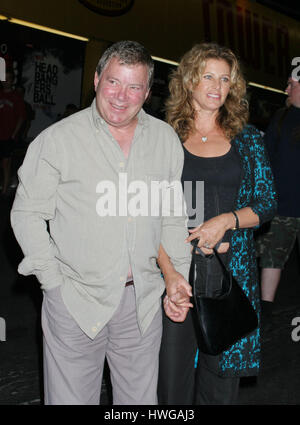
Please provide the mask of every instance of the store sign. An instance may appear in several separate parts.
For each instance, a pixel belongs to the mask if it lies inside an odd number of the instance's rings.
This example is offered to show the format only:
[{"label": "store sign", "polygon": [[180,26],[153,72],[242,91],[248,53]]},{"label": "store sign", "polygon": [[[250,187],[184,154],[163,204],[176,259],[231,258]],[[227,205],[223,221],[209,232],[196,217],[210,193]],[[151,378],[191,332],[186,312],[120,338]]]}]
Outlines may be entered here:
[{"label": "store sign", "polygon": [[135,0],[79,0],[81,3],[91,10],[100,14],[108,16],[118,16],[124,14],[129,11],[133,4]]},{"label": "store sign", "polygon": [[54,96],[52,87],[56,87],[58,84],[58,65],[49,63],[39,60],[35,60],[35,71],[34,86],[33,99],[34,103],[37,103],[49,105],[55,105]]}]

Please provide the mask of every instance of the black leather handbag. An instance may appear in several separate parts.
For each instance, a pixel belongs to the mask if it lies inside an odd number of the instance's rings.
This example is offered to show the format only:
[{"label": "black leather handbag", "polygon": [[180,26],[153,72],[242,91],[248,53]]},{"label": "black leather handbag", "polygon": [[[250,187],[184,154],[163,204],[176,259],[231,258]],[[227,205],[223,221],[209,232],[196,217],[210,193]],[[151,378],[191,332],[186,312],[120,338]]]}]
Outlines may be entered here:
[{"label": "black leather handbag", "polygon": [[197,248],[194,244],[189,276],[189,282],[192,287],[193,293],[193,302],[194,306],[191,310],[198,342],[199,350],[207,354],[218,355],[242,338],[257,328],[258,324],[257,316],[250,302],[232,274],[225,266],[216,249],[214,249],[214,254],[207,256],[202,256],[196,253]]}]

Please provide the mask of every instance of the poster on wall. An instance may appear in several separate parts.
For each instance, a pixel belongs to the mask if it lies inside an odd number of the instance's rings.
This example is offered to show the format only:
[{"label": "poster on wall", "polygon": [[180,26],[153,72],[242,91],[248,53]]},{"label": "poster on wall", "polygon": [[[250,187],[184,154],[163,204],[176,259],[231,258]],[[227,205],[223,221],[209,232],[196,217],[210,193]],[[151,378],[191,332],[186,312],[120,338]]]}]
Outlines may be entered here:
[{"label": "poster on wall", "polygon": [[82,81],[82,73],[84,58],[85,42],[2,21],[0,25],[0,56],[4,58],[7,69],[14,69],[14,86],[23,93],[25,102],[31,107],[33,112],[27,138],[32,141],[41,131],[61,118],[65,111],[67,105],[74,105],[74,109],[80,108]]}]

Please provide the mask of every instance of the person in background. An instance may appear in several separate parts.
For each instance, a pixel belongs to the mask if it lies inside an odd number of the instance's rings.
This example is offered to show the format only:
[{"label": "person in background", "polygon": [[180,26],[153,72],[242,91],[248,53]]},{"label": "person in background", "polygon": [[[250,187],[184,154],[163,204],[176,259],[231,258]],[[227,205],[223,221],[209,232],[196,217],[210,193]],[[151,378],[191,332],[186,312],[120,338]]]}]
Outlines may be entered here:
[{"label": "person in background", "polygon": [[277,212],[266,232],[257,237],[257,248],[261,270],[261,294],[262,316],[262,328],[266,337],[272,326],[272,315],[274,300],[281,276],[282,271],[290,255],[296,240],[300,249],[300,193],[299,189],[300,173],[299,163],[300,159],[300,85],[299,81],[290,77],[287,84],[286,92],[288,96],[286,106],[276,112],[264,136],[265,144],[268,151],[275,180],[275,184],[278,195],[278,207]]},{"label": "person in background", "polygon": [[79,108],[74,104],[70,103],[68,104],[67,104],[63,113],[58,116],[58,121],[67,117],[79,111]]},{"label": "person in background", "polygon": [[[91,106],[56,123],[45,130],[31,143],[19,172],[19,183],[11,214],[12,227],[25,256],[18,269],[22,275],[35,274],[40,283],[43,293],[42,318],[44,361],[44,404],[99,404],[104,361],[106,356],[110,370],[114,404],[156,404],[159,354],[162,326],[161,296],[166,287],[156,262],[161,243],[169,256],[177,272],[165,270],[168,295],[174,297],[166,311],[175,320],[182,320],[188,308],[183,295],[190,290],[184,279],[188,273],[190,258],[189,247],[183,242],[188,233],[185,225],[186,217],[184,210],[179,215],[174,213],[170,204],[170,215],[163,216],[161,212],[153,217],[151,205],[147,215],[130,213],[129,204],[134,205],[138,188],[128,193],[128,204],[125,192],[139,183],[149,191],[152,182],[180,180],[183,164],[182,146],[174,130],[166,123],[150,116],[142,110],[153,80],[153,61],[147,50],[136,41],[122,41],[114,44],[105,51],[99,61],[94,78],[96,96]],[[126,178],[125,190],[119,181]],[[182,191],[178,196],[178,203],[183,201]],[[107,211],[107,202],[111,209]]]},{"label": "person in background", "polygon": [[28,103],[25,99],[25,91],[26,91],[24,86],[19,86],[15,88],[18,93],[19,93],[22,98],[24,102],[26,114],[26,118],[22,124],[22,125],[19,132],[20,141],[22,145],[27,147],[29,143],[28,137],[28,133],[30,129],[32,121],[35,119],[35,112],[32,107],[30,103]]},{"label": "person in background", "polygon": [[[204,219],[188,211],[190,218],[188,244],[197,241],[199,254],[196,264],[197,276],[201,282],[209,281],[205,291],[214,292],[220,291],[221,274],[215,256],[209,271],[207,264],[213,247],[217,248],[224,262],[236,278],[258,315],[260,304],[259,286],[253,237],[254,229],[272,218],[276,209],[276,197],[271,170],[260,133],[256,128],[247,124],[248,116],[248,107],[245,101],[246,85],[237,58],[230,49],[211,43],[204,43],[195,46],[185,54],[172,75],[169,86],[170,96],[166,103],[167,122],[172,125],[183,143],[184,161],[182,183],[193,182],[192,206],[197,205],[197,182],[204,181]],[[197,348],[197,342],[190,310],[184,322],[176,323],[163,315],[163,334],[160,355],[160,366],[158,392],[159,404],[182,404],[236,404],[240,377],[258,375],[260,359],[259,328],[217,356],[203,354],[200,346],[196,369],[194,365]],[[172,261],[161,246],[159,260],[162,265]]]},{"label": "person in background", "polygon": [[17,91],[13,88],[14,74],[12,70],[8,69],[6,73],[6,81],[1,82],[0,95],[0,158],[3,175],[3,179],[1,192],[2,196],[6,194],[10,183],[11,175],[11,170],[12,156],[19,136],[19,132],[26,117],[26,113],[24,101]]}]

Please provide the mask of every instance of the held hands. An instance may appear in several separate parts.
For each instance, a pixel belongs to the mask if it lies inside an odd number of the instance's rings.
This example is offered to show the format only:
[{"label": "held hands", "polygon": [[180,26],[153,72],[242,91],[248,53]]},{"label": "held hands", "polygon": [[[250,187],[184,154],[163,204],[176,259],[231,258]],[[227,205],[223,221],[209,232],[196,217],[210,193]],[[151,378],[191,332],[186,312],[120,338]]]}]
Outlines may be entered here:
[{"label": "held hands", "polygon": [[183,277],[182,275],[174,270],[166,275],[164,277],[166,288],[167,295],[165,297],[163,302],[166,315],[174,322],[183,322],[185,319],[189,309],[194,305],[190,302],[190,298],[192,295],[191,287]]}]

